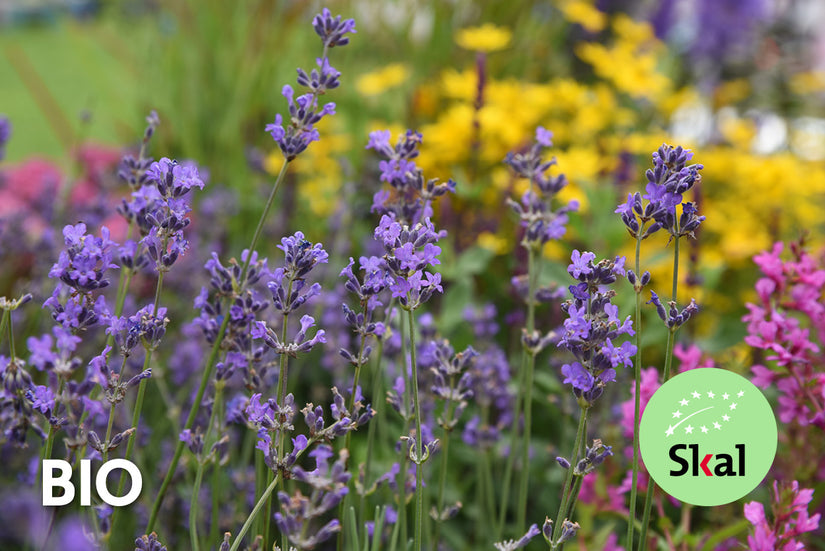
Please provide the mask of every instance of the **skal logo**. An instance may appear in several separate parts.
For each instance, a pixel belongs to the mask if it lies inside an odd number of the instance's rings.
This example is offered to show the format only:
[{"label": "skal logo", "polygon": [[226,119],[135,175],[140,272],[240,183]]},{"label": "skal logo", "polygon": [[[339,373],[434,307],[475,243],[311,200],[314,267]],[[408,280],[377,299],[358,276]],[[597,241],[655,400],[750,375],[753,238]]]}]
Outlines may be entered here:
[{"label": "skal logo", "polygon": [[645,409],[640,426],[640,449],[645,466],[657,484],[670,495],[684,502],[704,506],[714,506],[732,502],[748,494],[763,480],[773,462],[777,445],[777,426],[771,407],[760,391],[744,377],[723,369],[703,368],[685,372],[673,378],[656,391]]},{"label": "skal logo", "polygon": [[[140,471],[134,463],[125,459],[113,459],[104,463],[97,472],[95,479],[95,488],[101,500],[112,507],[129,505],[139,497],[142,487],[142,477]],[[75,497],[75,488],[71,480],[72,474],[72,467],[70,463],[63,460],[49,459],[42,462],[43,482],[42,486],[43,490],[42,501],[43,506],[62,506],[71,503]],[[107,476],[116,469],[123,469],[131,477],[131,489],[123,496],[116,496],[110,493],[107,484]],[[83,458],[80,462],[80,506],[91,506],[91,461]],[[63,495],[55,496],[54,490],[59,487],[63,489]],[[59,471],[59,475],[55,475],[55,471]]]}]

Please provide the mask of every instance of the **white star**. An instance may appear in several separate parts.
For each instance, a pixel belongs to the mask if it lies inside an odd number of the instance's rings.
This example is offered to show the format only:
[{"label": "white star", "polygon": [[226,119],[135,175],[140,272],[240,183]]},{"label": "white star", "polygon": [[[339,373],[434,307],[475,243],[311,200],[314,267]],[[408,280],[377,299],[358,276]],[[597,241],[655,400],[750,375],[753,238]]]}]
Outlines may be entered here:
[{"label": "white star", "polygon": [[740,398],[744,395],[744,391],[741,390],[737,393],[737,397],[741,397]]},{"label": "white star", "polygon": [[701,394],[696,391],[695,390],[692,394],[693,398],[695,399],[699,399],[701,396]]},{"label": "white star", "polygon": [[669,425],[668,429],[666,431],[666,436],[670,436],[673,435],[674,431],[674,427]]},{"label": "white star", "polygon": [[715,429],[721,429],[721,426],[718,422],[714,422],[713,425]]},{"label": "white star", "polygon": [[690,425],[689,425],[685,427],[685,433],[688,434],[692,434],[693,430],[693,427]]},{"label": "white star", "polygon": [[708,429],[704,424],[701,428],[702,433],[708,433]]},{"label": "white star", "polygon": [[681,417],[682,414],[681,411],[678,410],[672,413],[673,417],[677,418],[677,419]]},{"label": "white star", "polygon": [[730,404],[730,408],[731,410],[735,410],[737,405],[734,401],[733,403]]},{"label": "white star", "polygon": [[714,398],[715,396],[715,395],[712,391],[708,391],[707,394],[708,398]]},{"label": "white star", "polygon": [[729,395],[728,393],[724,393],[722,396],[724,400],[728,400],[729,399]]},{"label": "white star", "polygon": [[729,421],[730,419],[731,418],[727,415],[723,415],[722,418],[725,421]]},{"label": "white star", "polygon": [[680,405],[685,406],[687,406],[689,403],[689,401],[685,399],[683,399],[680,401]]}]

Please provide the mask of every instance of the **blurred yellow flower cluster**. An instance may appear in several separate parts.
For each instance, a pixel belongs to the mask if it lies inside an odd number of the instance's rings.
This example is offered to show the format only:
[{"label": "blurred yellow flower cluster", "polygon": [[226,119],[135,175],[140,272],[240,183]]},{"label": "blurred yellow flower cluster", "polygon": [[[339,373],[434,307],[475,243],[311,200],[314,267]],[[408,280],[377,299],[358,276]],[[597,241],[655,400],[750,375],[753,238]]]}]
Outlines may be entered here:
[{"label": "blurred yellow flower cluster", "polygon": [[[564,172],[571,183],[558,198],[563,202],[577,198],[584,216],[616,218],[616,232],[622,233],[621,224],[612,211],[628,192],[642,190],[651,153],[665,142],[694,148],[696,162],[704,164],[700,209],[708,218],[702,228],[700,266],[709,271],[737,270],[751,265],[750,258],[776,240],[794,238],[804,229],[818,230],[825,220],[821,207],[825,193],[825,166],[786,152],[763,155],[752,152],[758,128],[750,119],[738,116],[737,104],[751,96],[751,86],[745,79],[720,83],[707,97],[692,87],[678,89],[667,74],[666,47],[656,39],[650,26],[621,14],[609,17],[587,0],[558,0],[557,7],[568,22],[608,36],[606,40],[580,42],[572,47],[575,54],[592,68],[592,74],[581,79],[563,75],[541,82],[498,77],[488,69],[479,107],[479,77],[476,66],[444,69],[437,78],[417,86],[411,104],[424,138],[417,161],[427,177],[454,178],[460,183],[454,207],[477,244],[498,254],[508,254],[516,246],[512,219],[501,212],[504,198],[520,195],[527,183],[515,181],[502,161],[506,153],[529,143],[539,125],[554,131],[555,173]],[[333,212],[342,171],[335,159],[359,140],[344,134],[329,134],[322,129],[323,138],[296,162],[297,173],[302,180],[299,193],[316,216]],[[704,105],[713,114],[713,142],[689,143],[696,138],[670,135],[674,113],[694,105]],[[488,25],[459,31],[454,41],[462,48],[477,52],[491,52],[509,47],[513,36],[508,29]],[[406,65],[394,64],[361,77],[356,86],[362,95],[380,94],[412,77]],[[670,279],[670,254],[651,254],[646,263],[658,281]],[[813,93],[824,86],[818,73],[802,74],[791,84],[798,89]],[[545,255],[562,260],[570,253],[568,244],[548,244]],[[622,189],[614,175],[629,167],[632,180]],[[667,238],[658,234],[649,250],[661,250]],[[396,125],[373,121],[372,128],[388,128]],[[615,252],[632,254],[630,239],[625,250]],[[570,236],[588,241],[592,236]],[[588,204],[596,197],[600,204]]]},{"label": "blurred yellow flower cluster", "polygon": [[566,19],[573,23],[577,23],[590,32],[600,32],[607,26],[607,16],[593,5],[592,1],[578,0],[571,0],[562,3],[560,8]]},{"label": "blurred yellow flower cluster", "polygon": [[[507,152],[529,143],[538,124],[552,130],[557,166],[550,170],[565,173],[571,182],[559,200],[579,199],[584,214],[601,217],[614,216],[615,203],[588,205],[587,197],[605,197],[602,186],[613,186],[623,153],[635,155],[634,178],[625,189],[614,188],[616,204],[630,191],[642,190],[651,153],[665,142],[694,148],[696,162],[704,164],[701,207],[707,219],[702,229],[699,264],[702,270],[716,271],[750,269],[752,257],[778,239],[793,239],[806,227],[815,235],[825,220],[825,167],[787,152],[761,155],[751,150],[757,130],[752,120],[738,116],[735,104],[751,96],[750,84],[743,80],[723,82],[707,98],[691,87],[678,89],[664,71],[665,46],[656,39],[649,24],[637,22],[622,13],[609,19],[584,0],[560,3],[560,10],[571,23],[580,24],[592,32],[607,28],[612,38],[605,43],[583,42],[574,47],[577,55],[592,67],[594,80],[576,79],[562,76],[540,83],[486,75],[482,106],[477,109],[478,75],[475,68],[443,70],[436,84],[423,85],[420,93],[442,108],[420,129],[424,136],[419,164],[428,176],[444,178],[451,176],[459,180],[459,208],[468,211],[466,219],[502,220],[503,197],[519,195],[525,184],[514,181],[502,161]],[[697,105],[708,105],[715,116],[714,143],[690,143],[694,137],[674,136],[669,130],[675,111]],[[510,222],[504,221],[494,233],[486,229],[478,236],[478,244],[498,254],[508,254],[517,245]],[[670,281],[673,260],[668,253],[657,254],[668,240],[659,234],[652,241],[647,265],[657,281]],[[700,299],[725,301],[740,297],[750,286],[726,295],[697,288],[683,290]],[[569,254],[569,245],[555,243],[547,245],[544,255],[561,260]],[[799,88],[816,89],[817,75],[804,75],[793,84]],[[687,276],[688,245],[684,244],[682,279]],[[632,255],[630,239],[621,254]],[[577,236],[589,242],[594,236]]]},{"label": "blurred yellow flower cluster", "polygon": [[501,50],[507,48],[511,42],[512,34],[510,30],[505,28],[499,27],[488,23],[478,27],[463,29],[456,34],[456,43],[462,48],[479,52],[491,52]]},{"label": "blurred yellow flower cluster", "polygon": [[624,13],[613,17],[612,28],[615,38],[613,44],[609,46],[595,42],[580,43],[576,49],[577,56],[592,66],[596,75],[613,84],[618,91],[624,92],[634,97],[652,100],[662,100],[671,90],[671,80],[657,69],[664,47],[655,37],[649,24],[634,21]]},{"label": "blurred yellow flower cluster", "polygon": [[360,76],[356,82],[356,88],[359,93],[364,96],[377,96],[406,82],[410,75],[410,70],[406,65],[399,63],[393,63],[375,71]]}]

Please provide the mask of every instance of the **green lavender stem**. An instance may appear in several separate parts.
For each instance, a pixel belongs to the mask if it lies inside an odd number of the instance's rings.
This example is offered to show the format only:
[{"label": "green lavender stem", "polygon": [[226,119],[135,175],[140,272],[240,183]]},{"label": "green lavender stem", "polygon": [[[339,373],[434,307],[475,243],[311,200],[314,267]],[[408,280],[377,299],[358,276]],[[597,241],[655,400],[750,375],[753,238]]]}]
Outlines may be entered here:
[{"label": "green lavender stem", "polygon": [[[245,521],[241,529],[235,538],[230,548],[230,551],[238,551],[244,537],[249,530],[252,524],[271,495],[274,490],[281,481],[281,473],[278,472],[270,484],[264,491],[251,512]],[[309,440],[306,448],[297,452],[295,456],[297,461],[303,455],[306,450],[310,449],[315,442],[324,436],[316,436]]]},{"label": "green lavender stem", "polygon": [[[288,359],[288,354],[281,354],[279,360],[279,376],[277,390],[277,394],[278,404],[283,407],[287,393]],[[279,431],[279,440],[277,453],[278,463],[280,465],[284,457],[285,431]],[[267,543],[270,527],[270,515],[266,514],[263,518],[263,548],[267,549]],[[286,343],[289,314],[288,312],[283,315],[283,322],[281,334],[281,342]],[[293,288],[293,279],[290,278],[286,295],[287,297],[291,296]],[[282,547],[288,549],[288,543],[286,534],[282,534]],[[271,470],[267,468],[267,482],[271,483],[273,475]],[[267,511],[271,511],[271,495],[266,504]]]},{"label": "green lavender stem", "polygon": [[[524,421],[524,431],[522,441],[521,459],[522,463],[516,525],[520,532],[525,526],[528,495],[529,475],[529,449],[531,441],[532,407],[533,384],[535,364],[535,353],[524,348],[527,355],[527,367],[524,379],[525,392],[523,405]],[[531,244],[528,251],[528,297],[527,334],[531,337],[535,329],[535,296],[538,278],[538,270],[536,266],[536,254],[539,250]]]},{"label": "green lavender stem", "polygon": [[[530,370],[528,358],[531,354],[524,348],[522,352],[521,361],[517,377],[517,394],[514,409],[516,413],[513,419],[511,430],[512,437],[511,450],[515,450],[518,439],[518,429],[521,413],[525,403],[526,395],[529,387],[530,399],[532,399],[532,385],[527,385],[527,377]],[[506,516],[515,461],[517,453],[510,453],[507,458],[502,489],[501,505],[496,533],[497,540],[502,538]],[[531,248],[528,252],[528,287],[533,287],[527,299],[528,315],[527,328],[530,333],[534,330],[535,302],[531,299],[535,294],[534,281],[538,281],[538,274],[534,274],[534,253]],[[523,440],[528,438],[525,425],[525,431],[522,436]],[[525,523],[521,521],[516,525],[520,526]],[[525,501],[525,513],[526,517],[526,498]],[[529,455],[529,441],[527,445]],[[518,509],[521,513],[521,504]]]},{"label": "green lavender stem", "polygon": [[[638,547],[639,551],[644,551],[646,543],[648,527],[650,519],[650,514],[652,506],[655,483],[651,477],[648,477],[648,484],[645,501],[641,530],[641,536]],[[673,354],[673,350],[675,342],[675,328],[669,328],[667,338],[665,363],[663,379],[662,385],[670,379]],[[672,301],[676,301],[678,284],[679,254],[679,236],[675,237],[672,291]]]},{"label": "green lavender stem", "polygon": [[[196,394],[194,403],[184,426],[184,430],[191,429],[193,425],[207,385],[214,367],[222,338],[226,330],[230,316],[225,316],[207,362],[207,368],[203,371],[200,385]],[[165,494],[172,479],[183,451],[184,445],[183,441],[178,441],[169,467],[156,497],[147,526],[146,533],[152,533]]]},{"label": "green lavender stem", "polygon": [[[219,503],[221,476],[222,471],[219,467],[220,457],[215,456],[215,465],[212,472],[212,485],[211,489],[212,505],[209,541],[213,543],[218,541],[219,509]],[[216,387],[216,396],[213,408],[213,416],[217,410],[216,420],[219,424],[224,417],[223,398],[222,389],[223,391],[223,385]],[[212,426],[211,420],[209,425]]]},{"label": "green lavender stem", "polygon": [[[376,428],[376,422],[372,421],[368,425],[366,456],[364,474],[364,489],[370,488],[370,477]],[[377,353],[377,359],[374,366],[372,393],[373,399],[377,399],[380,395],[383,381],[383,373],[381,370],[381,362],[383,354],[383,338],[378,340]],[[366,495],[362,494],[360,498],[358,518],[364,523],[364,514]],[[383,408],[379,408],[378,417],[382,416]],[[379,417],[378,421],[381,422]]]},{"label": "green lavender stem", "polygon": [[189,516],[189,526],[191,549],[194,551],[200,551],[200,545],[198,540],[197,523],[198,525],[197,510],[196,504],[197,506],[203,475],[203,462],[199,460],[199,465],[197,470],[191,501]]},{"label": "green lavender stem", "polygon": [[[485,518],[490,519],[495,518],[495,494],[492,473],[490,463],[490,449],[485,447],[478,455],[482,465],[482,478],[484,481],[484,486],[485,490],[484,497],[486,507]],[[484,531],[487,532],[490,528],[488,523],[484,523]]]},{"label": "green lavender stem", "polygon": [[[516,454],[511,451],[508,455],[505,468],[502,486],[502,496],[500,502],[499,516],[496,531],[496,540],[502,539],[505,521],[507,512]],[[527,353],[523,350],[520,366],[517,375],[517,394],[514,409],[515,414],[511,428],[511,444],[510,449],[515,450],[518,439],[518,425],[525,387],[524,379],[527,368]]]},{"label": "green lavender stem", "polygon": [[244,537],[249,530],[252,523],[257,516],[272,493],[281,480],[281,473],[277,473],[272,481],[263,493],[256,504],[237,535],[230,548],[230,551],[237,551]]},{"label": "green lavender stem", "polygon": [[[211,439],[212,433],[212,429],[216,421],[220,424],[220,418],[217,413],[222,395],[223,383],[221,382],[216,386],[215,397],[210,417],[203,440],[204,445],[202,450],[206,450],[208,454],[206,458],[198,457],[198,465],[194,489],[191,497],[190,504],[189,524],[192,547],[193,551],[199,551],[199,544],[197,532],[200,487],[202,483],[205,467],[214,444]],[[215,488],[212,488],[213,498],[216,494]],[[217,503],[213,500],[213,506]],[[219,470],[216,465],[215,471]]]},{"label": "green lavender stem", "polygon": [[[56,434],[54,427],[50,424],[49,432],[47,438],[44,451],[43,459],[51,459],[52,450]],[[56,400],[62,396],[65,385],[65,378],[61,377],[60,376],[58,390],[56,396]]]},{"label": "green lavender stem", "polygon": [[[215,366],[220,348],[231,316],[225,315],[208,358],[193,404],[183,430],[191,429],[197,415],[205,391]],[[285,176],[289,161],[285,161],[281,168],[264,208],[251,242],[246,260],[243,265],[240,280],[244,281],[255,248],[262,233],[264,224],[274,201],[275,196]],[[169,467],[154,502],[147,527],[146,533],[151,533],[153,529],[164,498],[175,472],[183,450],[184,442],[178,441]],[[224,308],[228,307],[228,300],[225,300]]]},{"label": "green lavender stem", "polygon": [[[364,352],[366,341],[366,334],[361,333],[359,349],[352,387],[348,406],[348,410],[352,415],[354,410],[356,391],[358,385],[362,364],[362,357]],[[350,495],[349,491],[342,501],[339,507],[339,518],[344,518],[344,514],[350,503]],[[350,451],[352,430],[346,433],[344,448],[348,451]],[[338,550],[341,551],[343,544],[343,535],[339,532],[337,542]],[[363,300],[362,305],[364,319],[367,320],[367,302]],[[361,508],[359,504],[359,513],[358,517],[363,525],[363,519],[360,518]],[[354,476],[351,480],[354,482]]]},{"label": "green lavender stem", "polygon": [[421,551],[422,547],[423,507],[424,491],[422,485],[422,475],[424,460],[422,452],[422,435],[417,366],[416,357],[415,326],[413,310],[408,310],[410,343],[410,353],[412,372],[412,381],[415,421],[416,433],[415,451],[416,455],[416,485],[415,489],[416,505],[414,540],[416,551]]},{"label": "green lavender stem", "polygon": [[9,342],[10,360],[10,364],[13,365],[16,363],[16,358],[14,337],[13,332],[13,322],[11,318],[11,312],[7,310],[6,312],[7,318],[6,328],[7,330],[7,335]]},{"label": "green lavender stem", "polygon": [[573,472],[578,462],[581,447],[584,443],[588,406],[581,407],[576,437],[571,457],[570,466],[567,470],[567,474],[564,485],[562,497],[554,528],[554,533],[553,542],[557,541],[561,534],[563,522],[565,520],[571,495],[571,487],[573,479]]},{"label": "green lavender stem", "polygon": [[[135,443],[147,385],[148,383],[148,378],[142,378],[138,385],[138,389],[132,417],[131,427],[135,429],[130,435],[127,440],[127,446],[124,458],[128,460],[132,455]],[[154,300],[153,313],[153,317],[157,316],[159,305],[159,301],[164,279],[165,272],[160,270],[157,281]],[[147,347],[145,351],[145,357],[142,371],[149,369],[153,352],[153,348]],[[112,511],[110,527],[111,525],[110,534],[116,534],[115,528],[120,508],[116,507]],[[117,495],[123,495],[126,479],[126,473],[122,472],[118,485],[118,491]],[[162,250],[165,250],[166,244],[166,239],[162,245]]]},{"label": "green lavender stem", "polygon": [[[397,485],[398,489],[398,512],[400,519],[400,531],[403,551],[407,551],[408,544],[407,531],[407,513],[406,484],[409,465],[410,460],[408,450],[404,448],[400,474],[400,478]],[[402,340],[402,352],[403,364],[402,371],[405,382],[403,401],[406,415],[403,421],[404,427],[405,435],[409,433],[409,428],[410,416],[406,409],[410,403],[410,395],[411,383],[406,364],[408,342],[405,335],[405,324],[403,314],[399,319],[399,330]],[[396,530],[393,531],[393,549],[395,546]]]},{"label": "green lavender stem", "polygon": [[[266,469],[264,462],[263,454],[255,452],[255,483],[256,495],[264,496],[266,487],[263,481],[267,480]],[[257,517],[254,522],[254,534],[261,534],[263,518]]]},{"label": "green lavender stem", "polygon": [[626,549],[632,550],[636,517],[637,484],[639,465],[639,442],[640,402],[641,390],[640,386],[641,372],[641,297],[642,289],[641,285],[640,256],[641,242],[645,224],[643,222],[637,233],[635,257],[635,272],[636,276],[635,291],[635,334],[636,356],[634,370],[635,391],[634,412],[633,449],[632,480],[629,511],[630,517],[628,525]]},{"label": "green lavender stem", "polygon": [[3,313],[2,318],[0,318],[0,343],[4,335],[6,335],[6,327],[8,323],[10,316],[10,310],[4,310]]},{"label": "green lavender stem", "polygon": [[107,427],[104,443],[104,447],[102,453],[102,460],[104,464],[108,459],[108,451],[113,425],[114,419],[115,403],[110,403],[109,413]]},{"label": "green lavender stem", "polygon": [[[436,520],[434,540],[437,544],[440,540],[440,528],[443,521],[440,517],[444,510],[445,491],[447,474],[450,435],[452,429],[445,425],[441,445],[441,455],[440,476],[437,513],[438,517]],[[444,417],[445,423],[449,423],[452,418],[454,405],[452,400],[448,400]],[[450,396],[452,396],[455,382],[454,377],[450,377]]]},{"label": "green lavender stem", "polygon": [[248,250],[247,260],[243,263],[241,281],[245,278],[253,253],[256,249],[257,244],[263,232],[263,228],[274,201],[275,196],[284,178],[290,161],[285,160],[281,168],[265,205],[261,216],[259,220]]}]

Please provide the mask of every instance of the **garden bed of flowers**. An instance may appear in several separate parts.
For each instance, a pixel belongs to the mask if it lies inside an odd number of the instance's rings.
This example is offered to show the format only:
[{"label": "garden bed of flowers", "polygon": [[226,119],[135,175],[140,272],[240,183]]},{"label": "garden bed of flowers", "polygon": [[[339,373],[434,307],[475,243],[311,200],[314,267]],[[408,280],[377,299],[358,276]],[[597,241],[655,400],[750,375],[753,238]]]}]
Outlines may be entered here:
[{"label": "garden bed of flowers", "polygon": [[[447,29],[458,53],[422,69],[402,52],[387,65],[370,67],[352,62],[381,36],[373,18],[392,20],[374,3],[342,2],[314,13],[264,2],[226,21],[231,30],[268,45],[255,20],[281,16],[293,40],[290,80],[276,80],[250,51],[230,95],[267,89],[261,106],[249,100],[235,127],[191,86],[158,84],[158,110],[148,109],[123,147],[71,139],[64,157],[4,159],[24,125],[0,103],[0,380],[0,549],[271,550],[541,549],[825,549],[820,517],[825,507],[825,253],[825,136],[816,115],[825,97],[824,76],[801,63],[790,81],[791,114],[746,111],[762,105],[753,89],[770,69],[723,62],[724,52],[756,48],[758,33],[786,22],[780,6],[765,2],[666,2],[646,12],[584,0],[525,5],[536,20],[513,23],[535,34],[523,42],[502,24]],[[639,421],[653,393],[674,375],[698,368],[724,369],[744,375],[765,393],[777,417],[779,441],[773,468],[753,492],[733,503],[711,508],[681,503],[650,480],[639,452]],[[94,483],[95,473],[116,458],[134,463],[143,483],[128,506],[113,505]],[[169,40],[203,39],[226,7],[210,5],[199,16],[181,9],[134,17],[179,17]],[[60,506],[43,505],[45,469],[61,459],[77,491]],[[405,30],[411,38],[446,21],[447,3],[433,2]],[[677,49],[686,5],[709,37]],[[129,495],[136,477],[115,469],[103,481],[113,496]],[[171,52],[154,70],[182,73],[193,66]],[[783,119],[789,139],[771,147],[771,125]],[[534,79],[523,57],[547,59]],[[705,134],[692,130],[705,113],[713,120]],[[509,55],[521,76],[503,69]],[[430,71],[428,80],[414,81],[417,69]],[[235,143],[220,155],[227,133]]]}]

